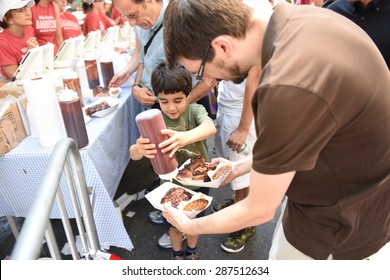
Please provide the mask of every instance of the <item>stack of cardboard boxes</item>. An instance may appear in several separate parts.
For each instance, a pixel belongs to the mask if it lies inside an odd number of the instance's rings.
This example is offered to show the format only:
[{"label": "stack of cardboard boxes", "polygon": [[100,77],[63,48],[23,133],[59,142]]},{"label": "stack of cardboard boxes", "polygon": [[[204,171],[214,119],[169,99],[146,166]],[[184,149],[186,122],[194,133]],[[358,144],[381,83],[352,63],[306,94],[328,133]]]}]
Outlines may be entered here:
[{"label": "stack of cardboard boxes", "polygon": [[27,100],[24,94],[23,88],[21,88],[15,84],[10,83],[1,86],[0,89],[0,157],[14,148],[27,137],[28,125],[28,121],[25,115],[27,104]]}]

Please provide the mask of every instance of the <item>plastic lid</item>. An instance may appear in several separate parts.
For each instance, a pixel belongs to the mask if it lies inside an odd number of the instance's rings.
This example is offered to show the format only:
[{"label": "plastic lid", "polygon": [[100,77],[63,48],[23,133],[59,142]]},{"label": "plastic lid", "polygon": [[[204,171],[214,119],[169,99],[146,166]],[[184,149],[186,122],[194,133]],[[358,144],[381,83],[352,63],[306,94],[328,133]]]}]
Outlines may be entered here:
[{"label": "plastic lid", "polygon": [[163,180],[167,180],[172,181],[173,178],[176,177],[176,176],[178,172],[178,168],[175,169],[175,170],[169,173],[165,174],[158,174],[161,179]]},{"label": "plastic lid", "polygon": [[64,71],[64,72],[62,76],[63,79],[74,79],[78,78],[78,76],[76,72],[72,70],[68,70]]},{"label": "plastic lid", "polygon": [[86,52],[84,55],[84,60],[88,61],[95,60],[96,60],[97,57],[94,53],[90,52]]},{"label": "plastic lid", "polygon": [[142,120],[146,120],[151,119],[158,115],[161,115],[161,111],[158,109],[151,109],[144,111],[138,114],[135,118],[136,121]]},{"label": "plastic lid", "polygon": [[103,54],[101,54],[99,61],[103,63],[113,62],[111,61],[113,61],[110,55],[109,56],[109,52],[103,52]]},{"label": "plastic lid", "polygon": [[75,100],[79,98],[76,92],[70,89],[64,89],[63,91],[62,89],[58,95],[58,100],[61,102],[67,102]]}]

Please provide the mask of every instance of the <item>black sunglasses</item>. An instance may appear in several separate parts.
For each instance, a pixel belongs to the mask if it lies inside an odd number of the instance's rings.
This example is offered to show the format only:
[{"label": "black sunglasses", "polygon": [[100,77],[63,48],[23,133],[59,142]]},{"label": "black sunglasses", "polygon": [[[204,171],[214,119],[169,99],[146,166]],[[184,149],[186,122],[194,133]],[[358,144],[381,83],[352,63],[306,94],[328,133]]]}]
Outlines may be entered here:
[{"label": "black sunglasses", "polygon": [[199,69],[195,77],[198,81],[202,81],[203,79],[204,70],[206,61],[211,47],[211,42],[209,42],[208,46],[203,56],[201,64]]}]

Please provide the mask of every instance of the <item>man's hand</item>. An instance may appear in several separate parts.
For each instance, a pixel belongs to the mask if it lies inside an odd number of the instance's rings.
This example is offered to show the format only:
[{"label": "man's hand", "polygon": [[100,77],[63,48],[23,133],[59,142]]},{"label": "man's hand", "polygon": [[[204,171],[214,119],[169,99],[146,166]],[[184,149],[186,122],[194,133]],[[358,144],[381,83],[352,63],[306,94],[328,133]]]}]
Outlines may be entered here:
[{"label": "man's hand", "polygon": [[[221,186],[225,185],[229,183],[238,177],[248,173],[250,172],[252,164],[252,157],[249,157],[239,161],[233,162],[233,168],[229,175],[227,177],[221,184]],[[212,165],[217,165],[220,163],[230,163],[232,162],[228,160],[221,157],[217,158],[213,158],[210,163]]]},{"label": "man's hand", "polygon": [[115,88],[119,87],[128,80],[129,76],[130,76],[130,72],[126,71],[128,70],[124,70],[114,75],[109,84],[108,88],[114,87]]},{"label": "man's hand", "polygon": [[244,144],[247,138],[248,132],[243,130],[238,127],[231,133],[229,138],[227,142],[226,143],[232,150],[237,152],[237,153],[241,152],[242,147]]},{"label": "man's hand", "polygon": [[137,101],[141,103],[142,106],[147,107],[153,106],[157,100],[157,97],[147,88],[141,88],[137,86],[136,85],[133,89],[132,93],[134,97]]},{"label": "man's hand", "polygon": [[177,209],[172,207],[170,202],[164,204],[165,211],[162,212],[164,217],[166,218],[169,223],[181,232],[189,234],[192,234],[186,229],[186,225],[191,221],[186,214],[181,211]]}]

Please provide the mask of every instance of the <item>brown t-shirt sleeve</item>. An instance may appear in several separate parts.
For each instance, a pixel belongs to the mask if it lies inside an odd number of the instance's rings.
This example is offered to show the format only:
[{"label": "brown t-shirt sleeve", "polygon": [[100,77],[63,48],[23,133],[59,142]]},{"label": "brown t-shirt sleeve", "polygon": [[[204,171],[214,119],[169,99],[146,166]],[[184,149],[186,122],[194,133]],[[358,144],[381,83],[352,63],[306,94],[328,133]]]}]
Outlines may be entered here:
[{"label": "brown t-shirt sleeve", "polygon": [[324,146],[335,132],[336,128],[336,121],[329,108],[327,102],[311,92],[296,87],[286,86],[261,86],[256,92],[252,102],[256,122],[257,138],[253,153],[253,169],[258,172],[268,174],[277,174],[292,171],[300,171],[309,170],[313,168],[320,153]]}]

